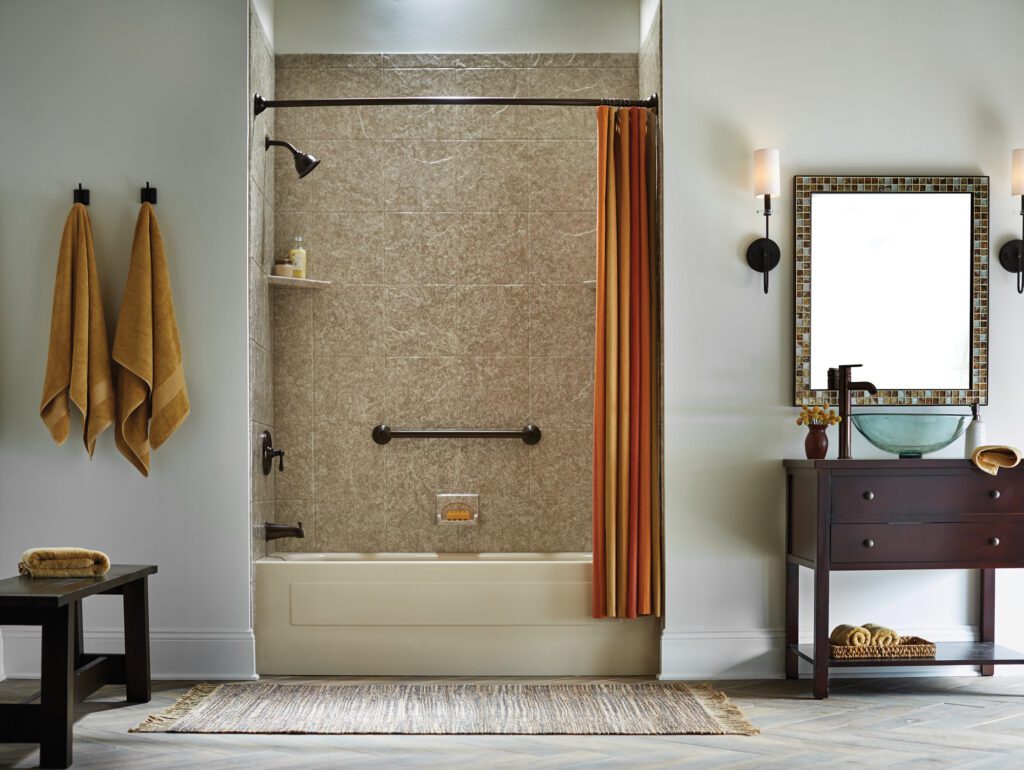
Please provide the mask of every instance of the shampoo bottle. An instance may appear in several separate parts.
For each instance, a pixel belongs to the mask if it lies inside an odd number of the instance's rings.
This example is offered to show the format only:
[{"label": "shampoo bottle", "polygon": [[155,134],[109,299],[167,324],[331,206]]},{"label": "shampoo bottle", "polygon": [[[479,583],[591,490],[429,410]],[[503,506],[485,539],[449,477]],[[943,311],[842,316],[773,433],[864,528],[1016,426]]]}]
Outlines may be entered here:
[{"label": "shampoo bottle", "polygon": [[984,422],[980,418],[980,406],[976,403],[971,405],[972,415],[972,419],[966,431],[965,438],[965,457],[971,460],[974,450],[978,447],[984,445],[986,440],[986,431]]},{"label": "shampoo bottle", "polygon": [[296,236],[294,240],[294,244],[289,254],[291,262],[293,263],[293,277],[298,278],[306,278],[306,261],[307,253],[304,245],[302,236]]}]

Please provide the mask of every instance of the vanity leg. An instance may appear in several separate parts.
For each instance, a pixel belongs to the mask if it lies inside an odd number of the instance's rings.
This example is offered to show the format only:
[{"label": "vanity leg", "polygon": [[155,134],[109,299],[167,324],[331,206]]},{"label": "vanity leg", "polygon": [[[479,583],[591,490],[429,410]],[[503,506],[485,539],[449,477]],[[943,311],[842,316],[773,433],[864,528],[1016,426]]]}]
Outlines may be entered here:
[{"label": "vanity leg", "polygon": [[799,601],[799,565],[788,561],[786,565],[785,586],[785,673],[787,679],[798,679],[799,659],[794,647],[798,644]]},{"label": "vanity leg", "polygon": [[816,699],[823,699],[828,697],[829,651],[829,569],[823,569],[820,563],[816,567],[814,573],[814,633],[813,694]]},{"label": "vanity leg", "polygon": [[[980,612],[979,622],[980,636],[980,642],[994,642],[995,630],[995,569],[982,569],[979,576],[980,588],[979,604]],[[981,676],[992,676],[994,672],[994,665],[980,666]]]}]

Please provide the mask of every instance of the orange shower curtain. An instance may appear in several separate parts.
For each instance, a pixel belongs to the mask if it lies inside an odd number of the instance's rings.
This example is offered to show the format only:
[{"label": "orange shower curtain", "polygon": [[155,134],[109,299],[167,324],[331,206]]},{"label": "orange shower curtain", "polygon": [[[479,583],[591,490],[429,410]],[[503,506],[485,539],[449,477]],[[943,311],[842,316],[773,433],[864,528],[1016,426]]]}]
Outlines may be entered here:
[{"label": "orange shower curtain", "polygon": [[593,476],[593,617],[634,617],[662,613],[661,568],[659,388],[658,294],[651,236],[655,206],[649,205],[655,182],[654,117],[644,108],[613,109],[602,106],[597,109],[598,135],[598,197],[597,284]]}]

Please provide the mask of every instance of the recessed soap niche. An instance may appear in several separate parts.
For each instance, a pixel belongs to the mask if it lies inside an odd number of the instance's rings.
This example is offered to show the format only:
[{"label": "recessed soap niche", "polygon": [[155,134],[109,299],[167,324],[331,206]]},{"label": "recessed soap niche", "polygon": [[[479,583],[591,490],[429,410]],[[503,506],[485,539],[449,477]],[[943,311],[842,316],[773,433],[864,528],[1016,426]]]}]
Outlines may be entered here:
[{"label": "recessed soap niche", "polygon": [[479,518],[479,494],[436,494],[436,524],[469,525],[477,525]]}]

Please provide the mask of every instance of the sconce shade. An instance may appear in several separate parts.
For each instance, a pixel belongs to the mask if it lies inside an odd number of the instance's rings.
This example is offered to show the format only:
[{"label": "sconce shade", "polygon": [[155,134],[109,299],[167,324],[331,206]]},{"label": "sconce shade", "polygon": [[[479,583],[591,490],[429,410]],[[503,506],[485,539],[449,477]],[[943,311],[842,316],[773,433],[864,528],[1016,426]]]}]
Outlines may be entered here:
[{"label": "sconce shade", "polygon": [[767,195],[774,197],[779,196],[781,191],[780,180],[779,150],[766,148],[754,150],[754,193],[756,197]]},{"label": "sconce shade", "polygon": [[1024,196],[1024,149],[1014,149],[1012,152],[1012,196]]}]

